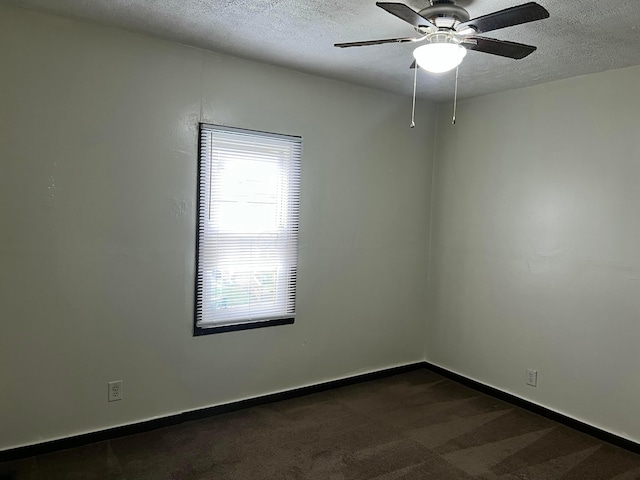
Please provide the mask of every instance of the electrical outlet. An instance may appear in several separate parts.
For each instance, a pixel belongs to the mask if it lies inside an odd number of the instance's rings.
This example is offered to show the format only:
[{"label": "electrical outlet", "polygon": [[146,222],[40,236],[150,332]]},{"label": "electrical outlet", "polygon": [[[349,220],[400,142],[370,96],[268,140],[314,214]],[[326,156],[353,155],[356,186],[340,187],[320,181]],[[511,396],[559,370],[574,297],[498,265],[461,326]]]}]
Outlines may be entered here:
[{"label": "electrical outlet", "polygon": [[115,381],[108,382],[108,400],[109,402],[121,400],[123,399],[123,394],[122,387],[123,381],[119,380]]},{"label": "electrical outlet", "polygon": [[532,387],[537,387],[537,376],[538,372],[535,370],[528,369],[527,372],[527,382],[526,380],[527,385],[534,386]]}]

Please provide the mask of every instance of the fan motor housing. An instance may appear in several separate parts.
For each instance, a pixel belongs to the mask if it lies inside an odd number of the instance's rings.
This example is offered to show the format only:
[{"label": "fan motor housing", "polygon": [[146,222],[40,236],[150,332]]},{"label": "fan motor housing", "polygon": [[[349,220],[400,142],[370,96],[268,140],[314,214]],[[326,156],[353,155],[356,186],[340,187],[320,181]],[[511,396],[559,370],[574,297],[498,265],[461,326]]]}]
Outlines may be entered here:
[{"label": "fan motor housing", "polygon": [[419,15],[430,20],[440,17],[454,18],[460,22],[467,22],[470,18],[470,16],[466,9],[452,3],[446,2],[438,3],[434,2],[434,4],[419,11]]}]

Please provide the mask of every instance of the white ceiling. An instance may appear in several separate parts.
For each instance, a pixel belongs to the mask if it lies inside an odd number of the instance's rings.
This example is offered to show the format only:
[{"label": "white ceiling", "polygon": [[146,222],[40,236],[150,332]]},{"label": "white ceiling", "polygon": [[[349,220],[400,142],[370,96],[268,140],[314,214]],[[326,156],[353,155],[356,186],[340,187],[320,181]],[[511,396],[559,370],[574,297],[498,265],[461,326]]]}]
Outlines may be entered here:
[{"label": "white ceiling", "polygon": [[[93,21],[173,40],[223,53],[406,95],[412,94],[412,44],[391,44],[343,49],[334,48],[333,43],[406,36],[414,34],[412,27],[377,7],[373,0],[0,0],[5,3]],[[470,51],[460,69],[460,97],[468,97],[536,84],[579,75],[640,64],[640,0],[537,0],[552,14],[549,19],[487,33],[488,37],[514,41],[538,46],[538,50],[525,59],[517,61]],[[420,71],[419,97],[439,101],[452,98],[454,73],[435,75]],[[527,0],[462,0],[457,3],[466,7],[472,18],[522,3]],[[406,0],[406,4],[417,10],[427,6],[427,0]]]}]

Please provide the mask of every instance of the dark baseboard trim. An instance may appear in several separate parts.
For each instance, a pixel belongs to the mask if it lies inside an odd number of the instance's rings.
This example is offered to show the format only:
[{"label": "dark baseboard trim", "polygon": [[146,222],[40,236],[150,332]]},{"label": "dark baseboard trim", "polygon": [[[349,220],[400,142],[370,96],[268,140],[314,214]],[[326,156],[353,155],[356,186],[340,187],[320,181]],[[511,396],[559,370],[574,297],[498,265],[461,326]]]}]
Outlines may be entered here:
[{"label": "dark baseboard trim", "polygon": [[607,442],[635,453],[640,454],[640,444],[585,423],[562,414],[514,395],[484,384],[425,361],[424,366],[430,370],[452,380],[481,392],[545,417],[592,436],[600,440]]},{"label": "dark baseboard trim", "polygon": [[45,454],[129,435],[141,433],[186,422],[280,401],[391,376],[425,368],[452,380],[481,392],[555,421],[604,441],[638,454],[640,454],[640,444],[574,419],[529,401],[427,362],[421,362],[354,376],[290,390],[217,406],[205,408],[132,424],[27,446],[0,451],[0,462],[14,461],[37,455]]},{"label": "dark baseboard trim", "polygon": [[0,462],[14,461],[37,455],[45,454],[129,435],[147,432],[152,430],[248,408],[298,397],[377,379],[388,377],[424,368],[426,364],[422,362],[386,369],[290,390],[217,406],[209,407],[132,424],[46,442],[0,451]]}]

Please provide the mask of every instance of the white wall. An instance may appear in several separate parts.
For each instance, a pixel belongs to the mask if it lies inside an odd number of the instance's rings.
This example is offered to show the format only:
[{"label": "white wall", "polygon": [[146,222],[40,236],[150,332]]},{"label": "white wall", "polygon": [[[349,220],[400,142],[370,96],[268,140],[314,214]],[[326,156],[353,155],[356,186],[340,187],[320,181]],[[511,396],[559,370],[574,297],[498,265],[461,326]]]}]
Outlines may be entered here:
[{"label": "white wall", "polygon": [[[431,160],[435,114],[426,102],[419,106],[419,129],[409,130],[410,99],[262,65],[101,26],[0,6],[0,449],[52,439],[423,360],[426,301]],[[304,136],[298,317],[294,325],[193,338],[192,333],[194,266],[197,122],[201,121]],[[107,403],[107,380],[124,379],[124,402]]]},{"label": "white wall", "polygon": [[[450,126],[450,105],[443,106],[439,113],[433,193],[431,267],[430,273],[431,317],[428,323],[427,360],[633,440],[640,441],[640,348],[640,214],[640,66],[472,99],[459,104],[457,127]],[[538,388],[524,386],[526,368],[539,370]]]}]

